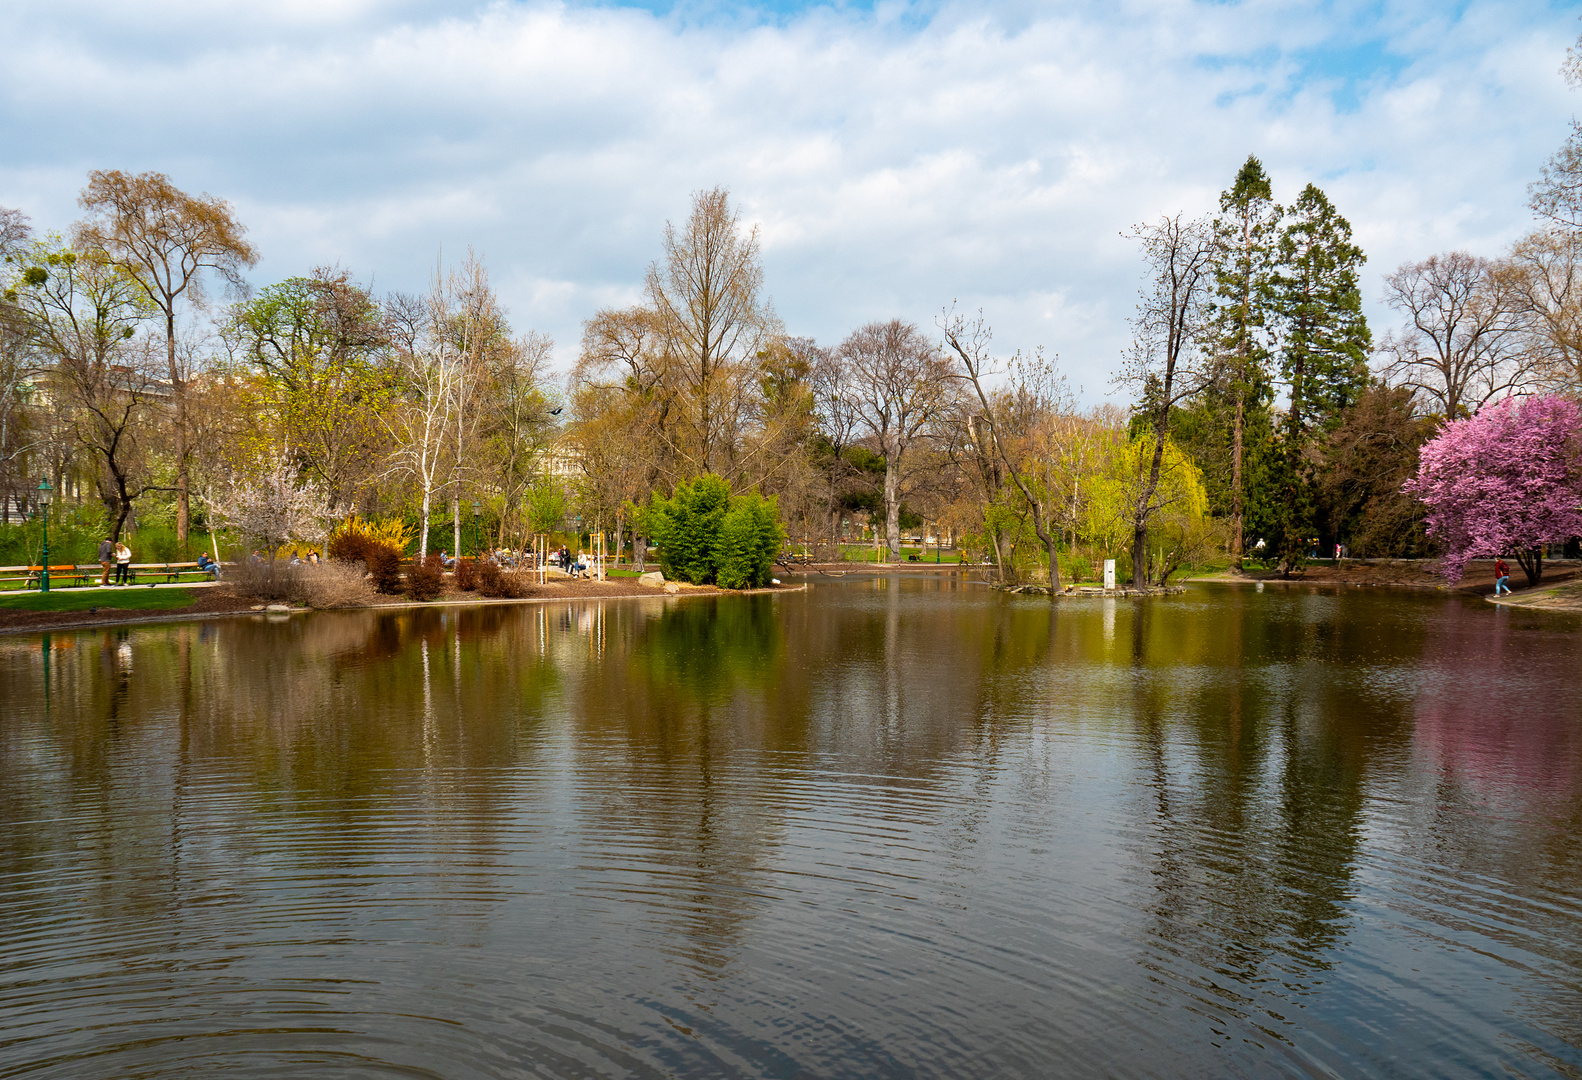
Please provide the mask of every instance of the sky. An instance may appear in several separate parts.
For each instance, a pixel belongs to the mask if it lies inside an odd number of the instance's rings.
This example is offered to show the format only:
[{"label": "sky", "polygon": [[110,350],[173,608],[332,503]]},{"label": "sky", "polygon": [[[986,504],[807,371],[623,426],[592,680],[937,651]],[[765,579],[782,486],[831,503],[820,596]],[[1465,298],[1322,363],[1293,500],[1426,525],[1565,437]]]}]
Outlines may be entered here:
[{"label": "sky", "polygon": [[1165,0],[812,3],[279,0],[267,4],[194,0],[56,0],[7,10],[0,77],[0,205],[23,208],[40,230],[67,228],[89,169],[160,170],[183,188],[229,199],[264,256],[249,276],[257,287],[335,263],[379,290],[421,290],[436,267],[474,250],[485,260],[515,328],[551,334],[563,368],[575,360],[582,322],[602,307],[635,303],[668,221],[684,221],[692,192],[724,185],[761,237],[767,291],[788,331],[833,345],[863,322],[900,317],[931,330],[945,306],[984,311],[1001,354],[1040,347],[1055,355],[1087,401],[1125,397],[1109,380],[1126,345],[1143,268],[1128,228],[1170,213],[1208,213],[1249,153],[1260,156],[1286,204],[1313,181],[1339,206],[1368,257],[1363,291],[1376,336],[1397,321],[1382,301],[1382,277],[1404,262],[1457,248],[1492,257],[1533,225],[1525,189],[1564,138],[1582,100],[1557,71],[1581,29],[1582,4],[1522,0]]}]

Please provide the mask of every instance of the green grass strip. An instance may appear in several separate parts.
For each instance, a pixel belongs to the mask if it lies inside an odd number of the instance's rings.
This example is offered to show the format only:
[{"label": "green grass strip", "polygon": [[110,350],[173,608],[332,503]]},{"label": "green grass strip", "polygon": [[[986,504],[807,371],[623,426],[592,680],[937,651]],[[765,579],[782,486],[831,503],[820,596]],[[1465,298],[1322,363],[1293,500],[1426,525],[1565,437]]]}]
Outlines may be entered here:
[{"label": "green grass strip", "polygon": [[185,608],[195,600],[197,590],[176,588],[150,588],[146,586],[114,586],[87,590],[53,591],[47,594],[31,591],[23,595],[0,596],[0,610],[27,611],[85,611],[91,608],[131,610],[168,610]]}]

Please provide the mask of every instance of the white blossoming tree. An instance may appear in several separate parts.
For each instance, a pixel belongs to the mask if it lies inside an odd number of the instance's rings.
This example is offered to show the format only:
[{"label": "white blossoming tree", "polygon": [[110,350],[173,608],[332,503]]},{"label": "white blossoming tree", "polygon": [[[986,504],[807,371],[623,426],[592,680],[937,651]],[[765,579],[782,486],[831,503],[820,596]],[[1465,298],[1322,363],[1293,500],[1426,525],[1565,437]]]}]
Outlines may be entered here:
[{"label": "white blossoming tree", "polygon": [[253,480],[233,481],[210,500],[212,510],[220,522],[242,534],[249,546],[263,550],[272,560],[280,548],[293,542],[318,543],[325,538],[329,508],[326,494],[312,483],[298,483],[294,470],[281,459],[267,472]]}]

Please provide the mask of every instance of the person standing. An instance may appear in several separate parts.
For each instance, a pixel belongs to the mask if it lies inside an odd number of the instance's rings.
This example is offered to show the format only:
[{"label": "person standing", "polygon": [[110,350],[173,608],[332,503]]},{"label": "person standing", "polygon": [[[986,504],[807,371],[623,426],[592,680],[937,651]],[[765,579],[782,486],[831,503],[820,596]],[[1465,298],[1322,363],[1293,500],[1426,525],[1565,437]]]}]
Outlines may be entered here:
[{"label": "person standing", "polygon": [[101,541],[98,550],[98,560],[102,569],[100,587],[110,586],[111,568],[114,560],[115,552],[115,542],[108,536]]},{"label": "person standing", "polygon": [[122,542],[118,542],[115,547],[116,575],[115,583],[119,585],[130,585],[129,575],[130,571],[131,553],[129,547]]},{"label": "person standing", "polygon": [[1502,557],[1497,559],[1495,566],[1496,584],[1495,597],[1504,594],[1509,594],[1513,591],[1508,586],[1509,569]]}]

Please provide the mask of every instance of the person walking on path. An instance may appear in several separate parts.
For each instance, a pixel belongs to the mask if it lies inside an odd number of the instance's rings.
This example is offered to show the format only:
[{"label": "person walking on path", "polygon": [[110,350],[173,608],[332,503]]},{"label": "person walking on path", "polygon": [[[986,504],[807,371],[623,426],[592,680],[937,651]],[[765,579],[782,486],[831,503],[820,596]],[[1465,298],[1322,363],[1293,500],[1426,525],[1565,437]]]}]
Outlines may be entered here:
[{"label": "person walking on path", "polygon": [[118,542],[115,547],[116,573],[116,585],[130,585],[130,574],[131,551],[124,543]]},{"label": "person walking on path", "polygon": [[1503,558],[1498,558],[1495,565],[1496,585],[1495,597],[1504,594],[1508,595],[1513,591],[1508,587],[1509,569]]},{"label": "person walking on path", "polygon": [[102,569],[100,587],[110,586],[111,568],[114,560],[115,550],[115,542],[109,537],[105,537],[98,547],[98,560]]}]

